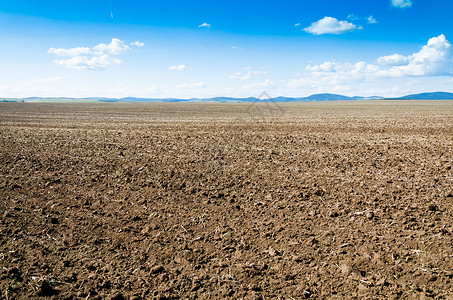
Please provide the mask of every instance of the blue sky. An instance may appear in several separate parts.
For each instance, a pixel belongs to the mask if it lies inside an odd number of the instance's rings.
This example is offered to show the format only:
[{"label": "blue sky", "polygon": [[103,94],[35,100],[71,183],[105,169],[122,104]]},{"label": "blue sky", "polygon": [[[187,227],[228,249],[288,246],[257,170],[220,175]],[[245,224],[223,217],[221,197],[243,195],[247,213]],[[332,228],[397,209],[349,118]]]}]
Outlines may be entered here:
[{"label": "blue sky", "polygon": [[103,96],[108,97],[197,97],[230,96],[241,97],[258,96],[265,90],[272,96],[304,96],[323,92],[367,96],[396,96],[427,91],[442,91],[453,92],[453,22],[450,15],[453,10],[453,2],[446,0],[390,0],[362,1],[353,0],[281,1],[204,1],[70,0],[18,0],[12,1],[0,0],[0,88],[0,97],[58,96],[75,97]]}]

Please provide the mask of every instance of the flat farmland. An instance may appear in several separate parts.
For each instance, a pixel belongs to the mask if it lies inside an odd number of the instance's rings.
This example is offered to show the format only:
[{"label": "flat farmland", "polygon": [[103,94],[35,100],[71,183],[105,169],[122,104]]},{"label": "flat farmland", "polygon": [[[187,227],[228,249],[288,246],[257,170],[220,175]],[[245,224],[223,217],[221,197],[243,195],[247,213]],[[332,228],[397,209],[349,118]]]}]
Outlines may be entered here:
[{"label": "flat farmland", "polygon": [[453,299],[453,101],[346,101],[307,103],[77,103],[0,103],[0,299],[27,299],[43,297],[58,299],[304,299]]}]

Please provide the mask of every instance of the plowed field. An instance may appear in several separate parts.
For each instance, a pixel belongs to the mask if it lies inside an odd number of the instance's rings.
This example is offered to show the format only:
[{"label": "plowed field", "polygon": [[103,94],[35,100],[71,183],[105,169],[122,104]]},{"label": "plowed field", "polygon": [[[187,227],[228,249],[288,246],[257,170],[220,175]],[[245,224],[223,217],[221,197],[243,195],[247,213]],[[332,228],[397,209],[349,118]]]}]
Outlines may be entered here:
[{"label": "plowed field", "polygon": [[356,101],[348,102],[277,104],[116,103],[90,104],[0,103],[0,299],[27,299],[43,297],[58,299],[303,299],[453,299],[453,101]]}]

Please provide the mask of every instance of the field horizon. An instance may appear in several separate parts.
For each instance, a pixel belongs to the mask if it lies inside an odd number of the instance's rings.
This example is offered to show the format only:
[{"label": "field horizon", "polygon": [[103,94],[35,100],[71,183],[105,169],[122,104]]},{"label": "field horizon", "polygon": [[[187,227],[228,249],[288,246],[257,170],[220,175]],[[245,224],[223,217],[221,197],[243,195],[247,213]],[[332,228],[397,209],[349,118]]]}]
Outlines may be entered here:
[{"label": "field horizon", "polygon": [[406,95],[399,97],[388,98],[379,96],[369,96],[365,97],[359,96],[347,96],[338,94],[324,93],[313,94],[305,97],[286,97],[280,96],[272,97],[265,91],[258,97],[249,97],[245,98],[231,97],[220,97],[222,96],[205,98],[151,98],[129,97],[116,98],[100,97],[86,97],[82,98],[60,97],[38,97],[16,98],[0,98],[0,102],[78,102],[76,103],[85,102],[216,102],[221,103],[264,102],[268,101],[273,102],[309,102],[332,101],[365,100],[453,100],[453,93],[441,92],[427,92],[423,93]]}]

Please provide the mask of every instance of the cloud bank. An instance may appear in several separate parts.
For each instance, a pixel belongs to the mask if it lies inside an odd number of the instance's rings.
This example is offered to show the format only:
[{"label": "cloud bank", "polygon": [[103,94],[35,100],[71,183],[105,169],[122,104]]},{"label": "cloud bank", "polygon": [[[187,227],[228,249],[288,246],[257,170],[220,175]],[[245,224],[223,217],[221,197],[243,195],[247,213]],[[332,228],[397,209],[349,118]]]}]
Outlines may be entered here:
[{"label": "cloud bank", "polygon": [[[122,61],[115,57],[127,52],[132,49],[122,41],[116,38],[112,38],[112,41],[108,44],[101,43],[91,48],[87,47],[78,47],[66,49],[64,48],[50,48],[47,53],[66,58],[63,59],[55,60],[54,63],[61,66],[68,68],[82,70],[103,70],[108,66],[114,64],[120,64]],[[129,45],[142,47],[144,44],[138,41],[134,42]]]},{"label": "cloud bank", "polygon": [[396,54],[378,57],[375,63],[369,63],[361,61],[355,63],[345,62],[327,61],[317,65],[308,65],[305,69],[306,73],[288,82],[288,87],[293,88],[310,87],[319,86],[320,83],[335,86],[345,86],[358,83],[373,82],[377,79],[402,78],[411,77],[453,76],[453,58],[452,45],[443,34],[428,40],[427,44],[422,47],[418,52],[408,55]]},{"label": "cloud bank", "polygon": [[379,57],[376,64],[368,64],[364,62],[351,63],[325,62],[323,64],[306,67],[306,71],[319,75],[331,73],[335,73],[339,75],[351,77],[359,77],[373,74],[379,77],[427,76],[453,76],[453,56],[451,43],[446,39],[445,35],[441,34],[428,40],[427,44],[422,47],[420,51],[407,56],[399,54],[395,54]]}]

